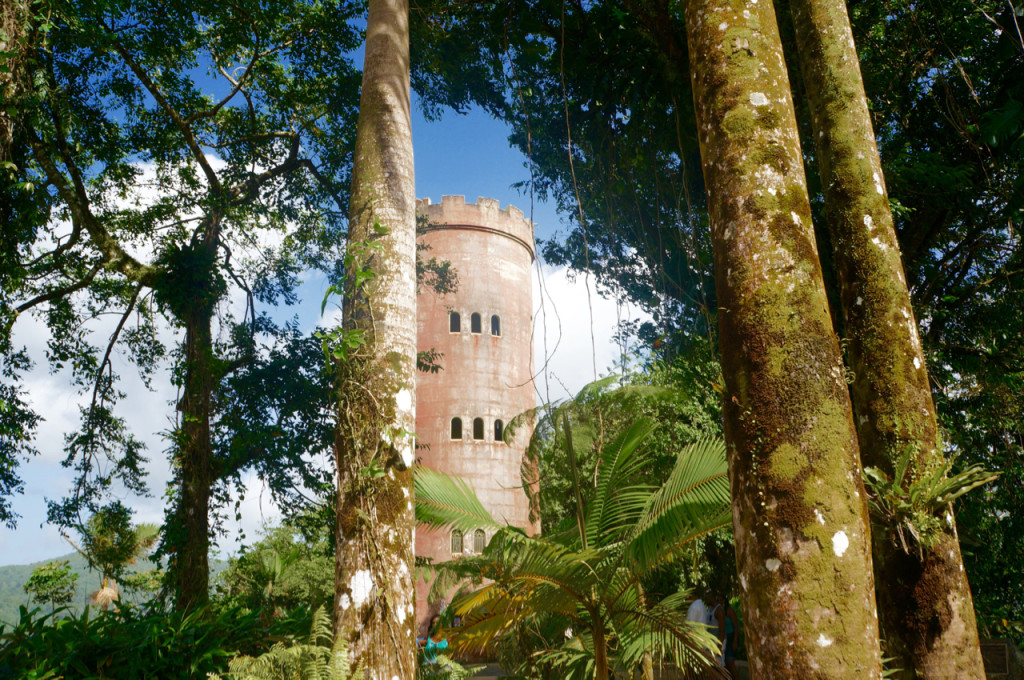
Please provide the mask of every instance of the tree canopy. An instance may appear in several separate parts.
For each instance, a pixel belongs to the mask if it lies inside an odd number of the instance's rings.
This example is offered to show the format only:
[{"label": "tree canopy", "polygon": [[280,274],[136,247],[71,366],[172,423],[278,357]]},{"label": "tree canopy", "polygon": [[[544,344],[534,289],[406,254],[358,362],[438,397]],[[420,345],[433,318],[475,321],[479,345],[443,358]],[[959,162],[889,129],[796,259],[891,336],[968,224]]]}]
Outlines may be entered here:
[{"label": "tree canopy", "polygon": [[[51,502],[51,521],[75,525],[80,508],[95,509],[115,483],[133,493],[145,493],[143,445],[116,409],[122,395],[110,356],[123,350],[147,381],[161,361],[171,359],[180,396],[170,448],[177,480],[164,546],[182,573],[183,604],[205,596],[211,493],[266,457],[280,453],[280,446],[254,445],[231,419],[255,394],[237,391],[238,380],[255,386],[274,365],[275,334],[282,346],[297,349],[294,330],[279,330],[256,307],[294,302],[299,273],[317,266],[334,276],[343,233],[359,75],[348,54],[359,44],[357,4],[288,2],[265,4],[52,3],[30,8],[18,65],[12,159],[4,174],[4,191],[31,209],[15,211],[5,235],[3,331],[6,370],[12,377],[28,368],[10,343],[12,327],[20,314],[33,313],[49,326],[48,360],[53,371],[68,366],[87,399],[79,432],[68,437],[66,463],[79,477],[70,498]],[[34,422],[15,389],[5,397],[5,487],[18,484],[10,471]],[[277,432],[308,425],[294,410],[323,401],[274,392]],[[169,347],[158,332],[166,323],[176,330]],[[317,432],[288,441],[310,444]],[[309,450],[284,455],[294,463]],[[109,339],[95,346],[96,334]]]}]

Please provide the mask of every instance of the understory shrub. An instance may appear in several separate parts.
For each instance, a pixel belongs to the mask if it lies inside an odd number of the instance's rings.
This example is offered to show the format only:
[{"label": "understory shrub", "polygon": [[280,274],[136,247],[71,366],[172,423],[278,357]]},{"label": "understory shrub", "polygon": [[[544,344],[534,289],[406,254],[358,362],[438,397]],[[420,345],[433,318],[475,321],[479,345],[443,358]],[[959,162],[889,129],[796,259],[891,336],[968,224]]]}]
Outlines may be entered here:
[{"label": "understory shrub", "polygon": [[52,614],[21,607],[19,622],[13,626],[0,624],[0,680],[27,679],[32,680],[94,678],[125,680],[153,678],[205,678],[208,673],[225,673],[231,659],[240,655],[257,656],[268,650],[273,642],[308,633],[311,617],[309,610],[296,610],[263,625],[258,613],[236,607],[222,608],[212,605],[184,614],[164,610],[161,606],[142,608],[128,606],[110,611],[98,611],[87,608],[79,616],[61,608]]}]

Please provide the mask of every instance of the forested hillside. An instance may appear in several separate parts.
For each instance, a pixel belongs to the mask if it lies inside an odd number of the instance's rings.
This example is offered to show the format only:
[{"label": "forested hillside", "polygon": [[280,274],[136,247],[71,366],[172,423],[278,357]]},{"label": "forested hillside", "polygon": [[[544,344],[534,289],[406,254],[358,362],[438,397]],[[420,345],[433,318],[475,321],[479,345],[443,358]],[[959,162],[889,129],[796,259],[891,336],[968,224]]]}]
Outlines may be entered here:
[{"label": "forested hillside", "polygon": [[[23,587],[31,575],[34,568],[40,565],[55,561],[66,561],[70,563],[73,573],[78,575],[75,600],[67,607],[74,612],[80,612],[86,604],[90,593],[97,589],[100,583],[100,576],[95,570],[90,570],[85,558],[78,553],[73,552],[53,559],[25,565],[9,565],[0,567],[0,622],[13,623],[18,620],[19,606],[40,607],[46,612],[49,606],[33,604]],[[152,560],[142,559],[129,566],[129,572],[138,573],[155,569],[157,565]],[[215,559],[210,561],[212,575],[216,576],[227,567],[227,562]],[[139,603],[144,599],[137,595],[126,595],[126,601]]]}]

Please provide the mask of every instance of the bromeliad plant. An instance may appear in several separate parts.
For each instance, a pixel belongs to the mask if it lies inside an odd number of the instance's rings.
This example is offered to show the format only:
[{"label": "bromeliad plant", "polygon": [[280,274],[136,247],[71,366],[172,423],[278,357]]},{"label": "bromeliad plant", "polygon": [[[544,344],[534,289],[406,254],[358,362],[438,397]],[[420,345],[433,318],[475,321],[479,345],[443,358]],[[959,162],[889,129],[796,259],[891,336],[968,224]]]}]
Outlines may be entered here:
[{"label": "bromeliad plant", "polygon": [[[630,424],[599,452],[594,486],[580,484],[580,475],[573,476],[573,492],[578,498],[574,520],[544,536],[528,536],[523,530],[495,522],[466,482],[420,467],[415,478],[417,521],[434,528],[449,527],[467,531],[483,526],[497,531],[481,555],[464,557],[437,567],[448,575],[476,584],[457,595],[452,604],[463,625],[449,632],[449,641],[457,651],[479,653],[526,624],[565,632],[535,655],[535,663],[560,668],[560,677],[608,679],[613,669],[631,672],[665,659],[682,668],[708,665],[706,652],[715,648],[715,641],[703,627],[685,620],[687,593],[679,592],[658,600],[645,591],[643,578],[681,555],[685,546],[700,536],[731,524],[725,447],[720,440],[704,440],[683,449],[666,481],[659,487],[635,482],[646,461],[642,444],[655,428],[649,419]],[[566,448],[572,466],[576,465],[571,443]]]},{"label": "bromeliad plant", "polygon": [[872,519],[881,530],[890,534],[893,541],[908,555],[916,548],[919,559],[924,559],[924,549],[930,548],[941,533],[941,522],[952,524],[952,503],[961,496],[996,479],[1000,475],[974,465],[956,474],[951,474],[954,461],[950,459],[924,474],[915,476],[911,474],[915,451],[909,446],[896,460],[892,478],[878,468],[865,467],[863,471]]}]

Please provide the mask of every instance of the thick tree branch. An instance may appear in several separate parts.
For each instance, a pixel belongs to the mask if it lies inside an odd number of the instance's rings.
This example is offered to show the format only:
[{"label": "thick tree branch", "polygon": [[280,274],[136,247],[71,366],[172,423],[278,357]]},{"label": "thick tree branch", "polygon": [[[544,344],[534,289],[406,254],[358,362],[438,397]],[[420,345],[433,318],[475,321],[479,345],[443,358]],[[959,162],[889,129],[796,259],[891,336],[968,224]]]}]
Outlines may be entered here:
[{"label": "thick tree branch", "polygon": [[[218,63],[215,57],[211,54],[218,69],[233,86],[231,91],[219,102],[212,108],[207,111],[198,112],[191,115],[185,120],[190,124],[198,120],[212,117],[241,91],[243,85],[248,78],[255,65],[259,60],[271,55],[280,50],[291,45],[298,40],[298,36],[274,46],[262,52],[254,49],[253,55],[240,77],[236,79],[228,73],[226,69]],[[306,36],[314,31],[310,29],[299,35]]]},{"label": "thick tree branch", "polygon": [[129,319],[141,292],[142,285],[136,287],[128,304],[109,340],[102,360],[99,366],[91,400],[89,422],[91,422],[93,413],[95,409],[103,372],[108,367],[111,354],[121,332]]},{"label": "thick tree branch", "polygon": [[345,202],[343,197],[338,191],[336,186],[326,177],[322,174],[317,166],[308,158],[300,161],[301,165],[310,172],[310,173],[317,182],[334,200],[339,209],[345,209]]},{"label": "thick tree branch", "polygon": [[228,141],[213,144],[209,144],[212,148],[221,149],[240,144],[266,141],[270,139],[292,139],[296,133],[289,131],[274,131],[265,133],[242,136]]},{"label": "thick tree branch", "polygon": [[251,72],[256,63],[264,54],[254,50],[253,56],[244,70],[241,76],[236,80],[227,73],[226,69],[218,64],[218,68],[223,75],[232,83],[233,88],[225,97],[209,110],[194,113],[187,118],[186,123],[191,124],[198,120],[209,118],[214,116],[238,94]]},{"label": "thick tree branch", "polygon": [[[135,60],[125,46],[119,40],[113,39],[111,43],[114,49],[122,58],[131,71],[167,114],[180,132],[193,156],[201,167],[210,185],[211,191],[216,195],[224,191],[220,180],[196,139],[189,121],[184,118],[170,103],[157,84]],[[113,30],[107,25],[107,30],[113,34]]]},{"label": "thick tree branch", "polygon": [[36,160],[45,172],[49,183],[55,186],[71,212],[73,225],[82,225],[103,257],[105,268],[121,273],[131,280],[146,286],[152,286],[156,272],[154,267],[142,264],[126,252],[109,233],[91,212],[87,196],[79,194],[67,181],[49,155],[48,150],[34,130],[28,131],[30,147]]},{"label": "thick tree branch", "polygon": [[252,199],[267,182],[284,175],[302,166],[302,162],[297,158],[300,146],[300,135],[293,132],[291,146],[287,158],[276,166],[256,175],[233,187],[229,191],[233,205],[243,204]]},{"label": "thick tree branch", "polygon": [[68,236],[68,241],[61,243],[62,236],[57,238],[57,246],[54,250],[42,253],[27,263],[22,266],[30,268],[39,264],[44,260],[50,258],[56,258],[69,250],[79,242],[81,234],[82,227],[80,222],[72,221],[72,232]]},{"label": "thick tree branch", "polygon": [[[15,308],[15,317],[39,304],[74,293],[88,286],[99,272],[103,269],[103,261],[93,267],[82,279],[66,286],[54,289],[29,300]],[[13,324],[14,319],[10,320]]]}]

